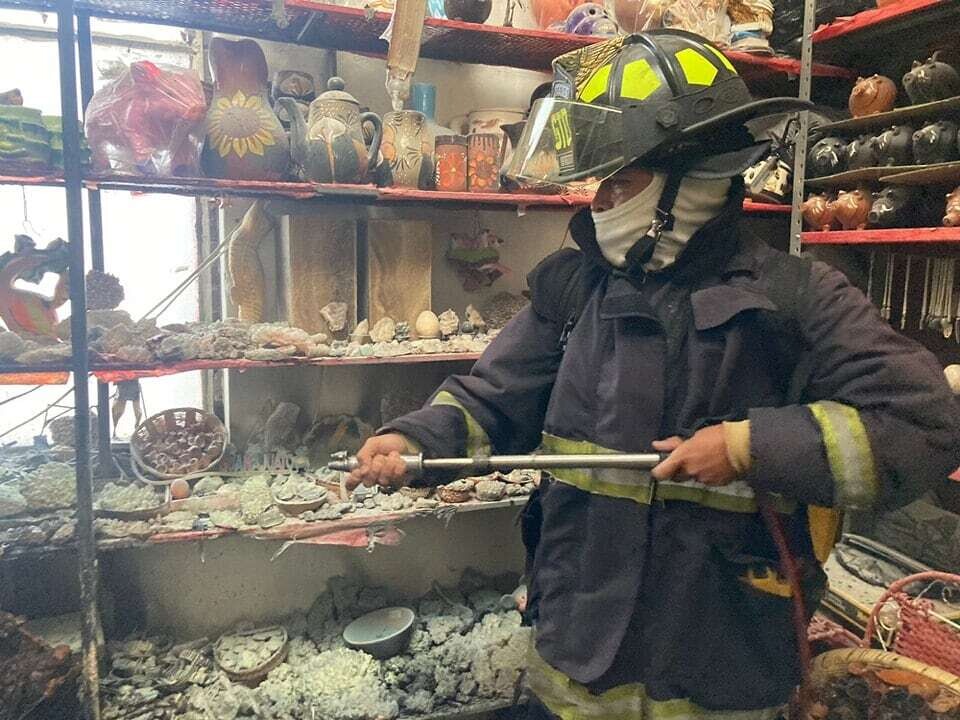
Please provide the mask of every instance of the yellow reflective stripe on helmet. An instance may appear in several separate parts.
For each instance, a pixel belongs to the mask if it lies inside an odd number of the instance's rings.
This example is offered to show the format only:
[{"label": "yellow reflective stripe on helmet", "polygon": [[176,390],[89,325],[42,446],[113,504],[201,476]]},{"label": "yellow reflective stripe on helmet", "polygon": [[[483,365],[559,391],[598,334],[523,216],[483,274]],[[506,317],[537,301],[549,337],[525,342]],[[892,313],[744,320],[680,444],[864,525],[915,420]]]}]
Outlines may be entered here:
[{"label": "yellow reflective stripe on helmet", "polygon": [[639,59],[626,64],[622,72],[620,98],[628,99],[644,100],[657,90],[662,84],[662,80],[646,59]]},{"label": "yellow reflective stripe on helmet", "polygon": [[832,401],[819,401],[808,406],[821,430],[828,462],[834,482],[836,506],[843,507],[868,508],[876,501],[878,490],[878,480],[870,442],[858,411],[852,407]]},{"label": "yellow reflective stripe on helmet", "polygon": [[448,406],[456,408],[463,414],[467,428],[468,434],[466,451],[470,455],[490,455],[491,445],[489,437],[483,428],[462,404],[450,393],[446,391],[440,391],[431,402],[431,406]]},{"label": "yellow reflective stripe on helmet", "polygon": [[826,562],[838,538],[842,519],[842,513],[835,509],[816,506],[807,506],[808,526],[814,555],[821,564]]},{"label": "yellow reflective stripe on helmet", "polygon": [[598,69],[587,82],[580,91],[578,99],[586,103],[590,103],[603,94],[607,90],[612,67],[608,64]]},{"label": "yellow reflective stripe on helmet", "polygon": [[[641,504],[650,505],[654,499],[691,502],[716,510],[745,513],[754,513],[758,511],[755,495],[749,484],[741,480],[735,481],[725,486],[709,486],[693,480],[652,482],[649,472],[641,470],[600,468],[596,469],[558,469],[551,471],[551,475],[559,481],[576,487],[589,493],[632,500]],[[544,452],[554,454],[618,454],[618,452],[587,441],[572,440],[544,433],[541,448]],[[796,503],[779,496],[772,496],[774,507],[778,512],[791,513],[796,509]]]},{"label": "yellow reflective stripe on helmet", "polygon": [[712,62],[693,48],[686,48],[674,53],[679,63],[689,85],[695,85],[708,86],[712,85],[719,71]]},{"label": "yellow reflective stripe on helmet", "polygon": [[738,74],[735,68],[728,58],[719,50],[711,45],[705,45],[705,47],[713,53],[729,71],[735,74]]},{"label": "yellow reflective stripe on helmet", "polygon": [[531,648],[527,672],[528,687],[549,710],[563,720],[773,720],[781,715],[783,708],[777,707],[745,711],[709,711],[683,698],[663,701],[657,701],[648,697],[643,684],[636,683],[619,686],[600,694],[595,694],[551,666]]}]

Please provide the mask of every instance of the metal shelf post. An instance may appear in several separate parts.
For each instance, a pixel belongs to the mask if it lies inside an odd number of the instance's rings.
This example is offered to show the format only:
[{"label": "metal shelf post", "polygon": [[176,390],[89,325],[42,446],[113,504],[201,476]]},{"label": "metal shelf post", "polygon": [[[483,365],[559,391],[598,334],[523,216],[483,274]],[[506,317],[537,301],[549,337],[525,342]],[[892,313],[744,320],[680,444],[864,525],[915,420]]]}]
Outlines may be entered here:
[{"label": "metal shelf post", "polygon": [[[794,161],[789,252],[793,255],[800,255],[802,248],[802,215],[800,207],[803,201],[809,126],[809,111],[804,111],[799,114],[799,126],[794,151]],[[816,8],[816,0],[805,0],[800,69],[799,96],[801,100],[810,101],[813,70],[813,46],[812,37],[814,29]]]},{"label": "metal shelf post", "polygon": [[80,126],[77,90],[76,40],[74,26],[74,0],[57,0],[57,10],[63,144],[68,241],[70,250],[69,272],[71,312],[72,367],[74,379],[76,477],[77,494],[76,527],[81,598],[82,664],[81,678],[83,707],[86,720],[100,720],[99,696],[97,584],[97,567],[90,460],[89,367],[86,314]]}]

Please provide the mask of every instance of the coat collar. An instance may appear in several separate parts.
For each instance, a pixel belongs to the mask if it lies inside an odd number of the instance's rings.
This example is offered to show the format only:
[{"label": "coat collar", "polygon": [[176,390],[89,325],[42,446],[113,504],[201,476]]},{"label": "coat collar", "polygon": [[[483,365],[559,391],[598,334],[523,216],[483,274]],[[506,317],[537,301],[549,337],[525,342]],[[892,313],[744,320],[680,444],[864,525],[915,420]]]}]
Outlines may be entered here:
[{"label": "coat collar", "polygon": [[[734,178],[728,200],[720,214],[695,232],[672,266],[656,274],[679,284],[693,284],[712,276],[724,279],[743,273],[753,274],[756,268],[756,259],[752,243],[742,243],[739,234],[738,223],[741,215],[744,195],[743,179]],[[594,264],[616,275],[626,275],[635,281],[642,280],[646,273],[640,268],[618,269],[611,265],[603,256],[596,239],[596,233],[590,209],[585,208],[574,215],[569,226],[571,236],[576,244]],[[717,267],[724,268],[717,273]]]}]

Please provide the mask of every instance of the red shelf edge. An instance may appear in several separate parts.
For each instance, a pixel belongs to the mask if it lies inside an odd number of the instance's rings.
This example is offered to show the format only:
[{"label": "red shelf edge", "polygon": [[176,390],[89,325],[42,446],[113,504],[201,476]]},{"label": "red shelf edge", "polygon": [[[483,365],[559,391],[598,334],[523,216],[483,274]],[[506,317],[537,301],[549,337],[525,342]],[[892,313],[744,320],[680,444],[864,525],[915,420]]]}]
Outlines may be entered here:
[{"label": "red shelf edge", "polygon": [[943,0],[900,0],[884,7],[864,11],[852,16],[835,20],[816,29],[812,35],[812,42],[817,43],[836,39],[872,27],[890,22],[904,16],[943,4]]},{"label": "red shelf edge", "polygon": [[960,243],[960,228],[944,227],[935,228],[910,228],[825,231],[806,231],[801,234],[801,241],[806,244],[832,244],[839,245],[874,244]]}]

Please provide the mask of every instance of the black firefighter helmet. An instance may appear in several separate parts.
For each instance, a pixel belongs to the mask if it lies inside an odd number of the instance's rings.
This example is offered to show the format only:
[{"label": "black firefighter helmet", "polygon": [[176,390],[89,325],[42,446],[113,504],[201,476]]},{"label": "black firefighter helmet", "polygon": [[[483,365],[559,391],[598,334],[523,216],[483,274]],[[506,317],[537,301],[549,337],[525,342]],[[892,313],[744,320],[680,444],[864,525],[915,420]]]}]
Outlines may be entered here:
[{"label": "black firefighter helmet", "polygon": [[680,30],[657,30],[617,37],[556,57],[551,96],[534,102],[524,131],[505,174],[517,180],[562,184],[585,179],[603,179],[634,162],[646,168],[701,177],[732,177],[753,165],[766,150],[766,143],[756,143],[743,124],[759,116],[811,108],[810,104],[793,97],[754,100],[732,64],[721,51],[700,36]]}]

